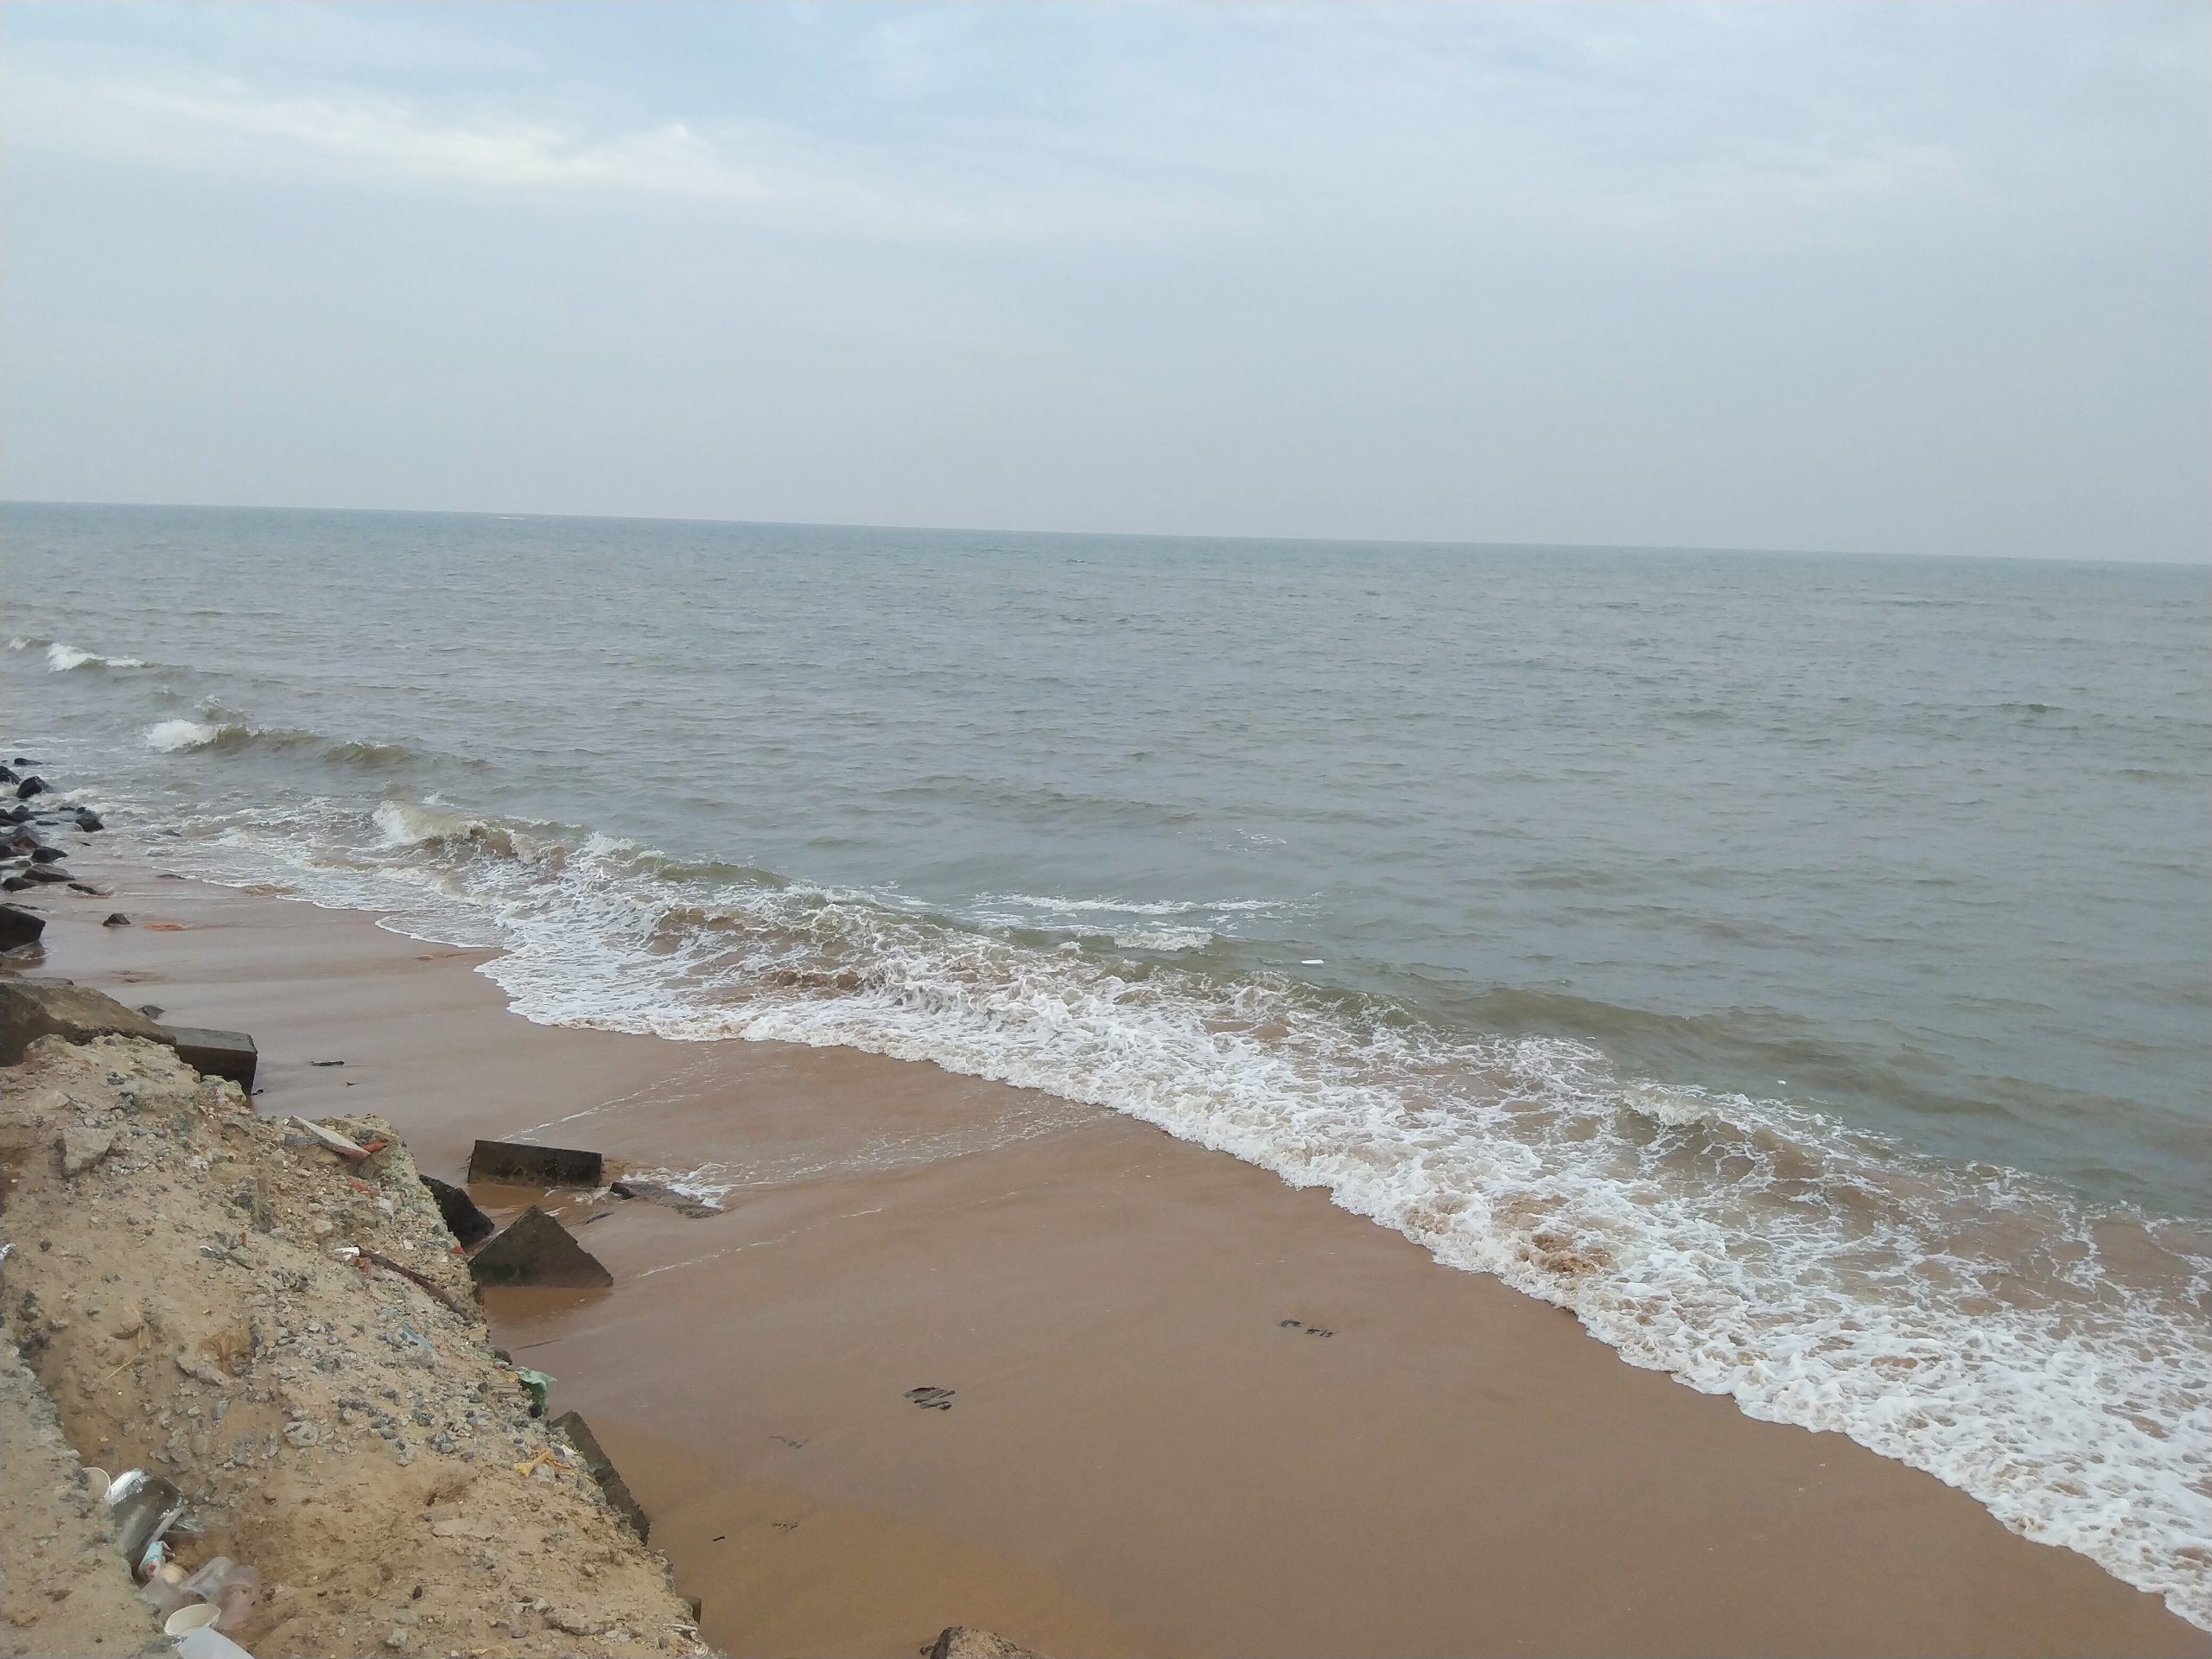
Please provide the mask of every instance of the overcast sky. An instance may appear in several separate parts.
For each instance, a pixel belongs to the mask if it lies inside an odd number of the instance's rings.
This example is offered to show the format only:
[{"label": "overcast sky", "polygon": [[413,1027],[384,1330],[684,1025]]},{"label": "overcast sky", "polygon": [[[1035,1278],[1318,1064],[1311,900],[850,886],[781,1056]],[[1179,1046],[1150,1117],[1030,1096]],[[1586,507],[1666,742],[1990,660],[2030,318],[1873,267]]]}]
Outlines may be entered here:
[{"label": "overcast sky", "polygon": [[2203,5],[1310,6],[127,7],[15,3],[1,11],[0,491],[12,498],[409,507],[1005,527],[2202,560],[2212,548],[2212,9]]}]

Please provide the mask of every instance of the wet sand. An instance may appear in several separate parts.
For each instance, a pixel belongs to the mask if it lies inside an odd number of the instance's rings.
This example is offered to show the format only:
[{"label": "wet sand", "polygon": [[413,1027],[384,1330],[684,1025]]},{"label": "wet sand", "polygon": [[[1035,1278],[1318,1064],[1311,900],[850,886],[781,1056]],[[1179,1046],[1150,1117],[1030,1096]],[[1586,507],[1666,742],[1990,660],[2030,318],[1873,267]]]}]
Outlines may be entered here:
[{"label": "wet sand", "polygon": [[[167,880],[114,841],[107,859],[74,861],[118,893],[50,901],[46,967],[188,1021],[251,1030],[262,1047],[262,1111],[378,1111],[400,1128],[424,1170],[458,1179],[475,1135],[519,1135],[599,1149],[642,1168],[729,1165],[728,1213],[698,1220],[648,1204],[570,1198],[563,1214],[616,1275],[611,1293],[495,1295],[494,1325],[518,1358],[556,1375],[555,1408],[582,1409],[651,1515],[682,1588],[703,1599],[706,1636],[735,1654],[905,1656],[951,1622],[988,1626],[1061,1659],[1080,1655],[1817,1654],[2207,1654],[2212,1640],[2080,1556],[2012,1535],[1965,1495],[1836,1436],[1748,1420],[1732,1404],[1623,1363],[1567,1313],[1435,1262],[1411,1243],[1260,1171],[1106,1112],[879,1057],[766,1044],[695,1044],[529,1026],[474,968],[482,958],[385,933],[364,917]],[[185,931],[101,930],[116,907]],[[905,1394],[922,1385],[952,1389],[950,1410],[919,1409]]]}]

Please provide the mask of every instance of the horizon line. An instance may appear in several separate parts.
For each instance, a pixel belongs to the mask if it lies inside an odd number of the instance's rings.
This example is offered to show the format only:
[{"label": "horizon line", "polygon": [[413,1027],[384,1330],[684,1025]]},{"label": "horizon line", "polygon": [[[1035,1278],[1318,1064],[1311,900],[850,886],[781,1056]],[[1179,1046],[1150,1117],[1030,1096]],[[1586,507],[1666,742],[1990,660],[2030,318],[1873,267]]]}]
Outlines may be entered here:
[{"label": "horizon line", "polygon": [[323,513],[705,525],[808,530],[859,530],[935,535],[988,535],[1157,541],[1186,541],[1437,549],[1511,549],[1541,551],[1719,554],[1725,556],[1954,561],[2064,565],[2173,568],[2212,567],[2212,549],[2196,557],[2101,557],[1963,552],[1908,552],[1837,548],[1387,537],[1261,535],[1213,531],[1068,530],[1011,526],[906,524],[860,521],[728,518],[662,513],[561,512],[458,508],[98,500],[0,495],[0,511],[20,506],[132,509],[157,511]]}]

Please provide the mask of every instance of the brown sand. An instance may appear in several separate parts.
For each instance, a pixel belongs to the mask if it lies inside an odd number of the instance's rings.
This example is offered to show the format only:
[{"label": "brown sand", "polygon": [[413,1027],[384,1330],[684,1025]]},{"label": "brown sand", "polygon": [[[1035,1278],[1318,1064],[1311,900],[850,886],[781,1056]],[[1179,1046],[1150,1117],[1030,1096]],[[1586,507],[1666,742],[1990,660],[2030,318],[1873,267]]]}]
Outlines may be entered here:
[{"label": "brown sand", "polygon": [[[1564,1313],[1435,1262],[1406,1240],[1252,1168],[1116,1116],[874,1056],[741,1043],[697,1045],[527,1025],[461,954],[385,933],[363,918],[168,880],[112,842],[115,898],[52,899],[47,966],[189,1022],[250,1029],[263,1047],[263,1111],[379,1112],[400,1129],[426,1170],[457,1179],[474,1136],[529,1132],[652,1166],[724,1161],[756,1176],[721,1217],[694,1220],[649,1204],[571,1199],[563,1213],[617,1276],[613,1292],[496,1297],[493,1323],[518,1359],[556,1374],[555,1408],[583,1409],[648,1510],[682,1589],[704,1598],[706,1637],[735,1654],[907,1655],[949,1623],[988,1625],[1049,1654],[2208,1653],[2212,1640],[2080,1556],[2012,1535],[1964,1494],[1836,1436],[1746,1420],[1731,1403],[1625,1365]],[[919,1410],[903,1394],[921,1384],[955,1389],[950,1411]],[[185,931],[101,930],[111,907]]]}]

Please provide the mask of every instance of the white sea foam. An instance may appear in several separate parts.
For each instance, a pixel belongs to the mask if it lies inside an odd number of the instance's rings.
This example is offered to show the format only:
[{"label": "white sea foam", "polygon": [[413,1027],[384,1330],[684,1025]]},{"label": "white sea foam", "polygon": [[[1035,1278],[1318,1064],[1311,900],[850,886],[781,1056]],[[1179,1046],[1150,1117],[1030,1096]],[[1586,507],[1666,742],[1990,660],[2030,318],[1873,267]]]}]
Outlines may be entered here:
[{"label": "white sea foam", "polygon": [[[1139,974],[1082,950],[1041,950],[855,896],[784,884],[672,882],[636,847],[471,817],[434,804],[385,803],[372,830],[334,817],[295,837],[261,823],[232,825],[202,856],[261,868],[282,860],[321,900],[393,911],[423,937],[495,937],[507,950],[484,968],[530,1019],[703,1039],[734,1037],[843,1046],[935,1064],[1122,1111],[1262,1166],[1405,1234],[1445,1261],[1569,1308],[1627,1360],[1735,1399],[1750,1415],[1836,1431],[1960,1486],[2029,1537],[2075,1548],[2212,1629],[2212,1335],[2203,1317],[2212,1248],[2179,1225],[2085,1210],[2053,1187],[2008,1171],[1941,1166],[1791,1104],[1624,1078],[1590,1046],[1552,1038],[1478,1038],[1425,1027],[1380,1007],[1363,1016],[1289,979],[1216,980],[1167,964]],[[1178,917],[1227,906],[1012,897],[1033,913]]]}]

